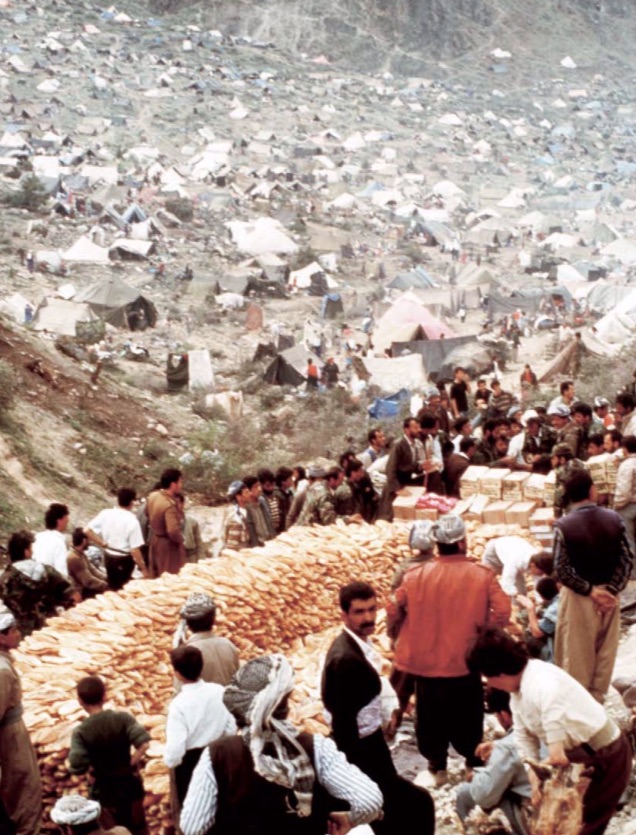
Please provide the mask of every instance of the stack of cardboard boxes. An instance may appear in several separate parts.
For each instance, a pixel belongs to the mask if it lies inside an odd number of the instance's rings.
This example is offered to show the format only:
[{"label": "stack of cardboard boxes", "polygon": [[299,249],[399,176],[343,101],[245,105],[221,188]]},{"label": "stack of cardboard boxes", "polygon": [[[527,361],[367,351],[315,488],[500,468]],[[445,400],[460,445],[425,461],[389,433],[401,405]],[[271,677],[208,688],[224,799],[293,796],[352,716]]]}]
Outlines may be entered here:
[{"label": "stack of cardboard boxes", "polygon": [[466,519],[478,521],[488,524],[516,524],[528,529],[547,547],[551,544],[552,538],[554,487],[554,474],[548,476],[504,469],[478,467],[474,466],[467,469],[460,482],[461,500],[454,510]]}]

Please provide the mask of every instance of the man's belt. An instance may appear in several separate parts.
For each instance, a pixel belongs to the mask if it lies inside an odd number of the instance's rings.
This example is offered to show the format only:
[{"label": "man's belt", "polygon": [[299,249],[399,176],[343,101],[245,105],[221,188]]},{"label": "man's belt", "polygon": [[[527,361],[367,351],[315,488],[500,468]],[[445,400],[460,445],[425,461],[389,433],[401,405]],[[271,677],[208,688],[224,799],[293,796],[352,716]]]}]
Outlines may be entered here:
[{"label": "man's belt", "polygon": [[116,558],[132,557],[129,551],[127,551],[108,546],[104,550],[105,556]]},{"label": "man's belt", "polygon": [[23,712],[23,706],[20,704],[6,711],[6,712],[0,721],[0,729],[2,729],[17,722],[22,718]]}]

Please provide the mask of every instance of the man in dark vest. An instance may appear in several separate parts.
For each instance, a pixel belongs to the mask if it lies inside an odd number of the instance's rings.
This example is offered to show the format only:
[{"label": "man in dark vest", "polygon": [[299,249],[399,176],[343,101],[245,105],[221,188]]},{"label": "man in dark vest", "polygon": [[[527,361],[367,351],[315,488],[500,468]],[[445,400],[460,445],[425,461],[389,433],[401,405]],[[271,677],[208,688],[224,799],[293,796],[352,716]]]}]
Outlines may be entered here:
[{"label": "man in dark vest", "polygon": [[213,829],[214,835],[272,835],[323,835],[327,830],[334,835],[345,835],[352,827],[375,820],[381,814],[382,796],[377,786],[360,770],[349,763],[330,738],[299,732],[287,719],[288,699],[294,684],[292,667],[282,654],[255,658],[240,668],[224,693],[224,703],[235,719],[242,735],[225,737],[204,750],[192,776],[180,819],[180,829],[184,835],[193,835]]},{"label": "man in dark vest", "polygon": [[367,640],[375,628],[377,603],[374,589],[368,583],[354,582],[340,589],[340,605],[344,627],[343,631],[335,640],[328,651],[322,676],[322,698],[326,709],[331,714],[333,737],[339,749],[356,765],[378,784],[384,796],[384,819],[371,824],[372,829],[379,835],[397,835],[412,830],[416,820],[419,835],[431,835],[434,831],[434,804],[427,791],[400,777],[396,771],[384,734],[383,723],[389,735],[396,731],[399,704],[395,699],[395,712],[388,723],[382,720],[382,682],[378,671],[382,658]]},{"label": "man in dark vest", "polygon": [[623,521],[615,511],[597,506],[596,488],[588,472],[581,470],[572,474],[565,486],[567,498],[571,505],[569,512],[555,523],[554,553],[556,573],[562,585],[555,643],[555,662],[586,688],[599,702],[603,702],[610,685],[620,634],[620,610],[618,596],[627,584],[632,569],[633,559]]}]

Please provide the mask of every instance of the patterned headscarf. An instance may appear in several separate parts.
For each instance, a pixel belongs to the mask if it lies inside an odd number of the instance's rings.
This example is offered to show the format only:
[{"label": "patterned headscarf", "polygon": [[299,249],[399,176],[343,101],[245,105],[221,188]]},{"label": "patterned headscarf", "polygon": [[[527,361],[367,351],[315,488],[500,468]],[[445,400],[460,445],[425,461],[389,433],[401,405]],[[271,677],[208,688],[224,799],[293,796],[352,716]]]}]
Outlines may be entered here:
[{"label": "patterned headscarf", "polygon": [[[283,655],[274,654],[249,661],[237,672],[225,691],[223,703],[234,716],[252,755],[256,772],[267,780],[291,790],[295,796],[297,804],[293,811],[300,817],[310,816],[315,772],[307,753],[298,741],[298,731],[290,722],[273,717],[275,711],[294,686],[293,670]],[[273,747],[275,753],[264,753]]]},{"label": "patterned headscarf", "polygon": [[188,597],[180,611],[180,616],[181,620],[173,638],[173,648],[177,648],[185,641],[187,632],[187,621],[201,618],[216,611],[216,606],[214,601],[209,595],[199,592],[195,592]]},{"label": "patterned headscarf", "polygon": [[51,811],[51,818],[53,822],[59,825],[76,826],[98,820],[101,812],[101,807],[99,802],[91,800],[83,796],[75,795],[64,796],[58,799]]}]

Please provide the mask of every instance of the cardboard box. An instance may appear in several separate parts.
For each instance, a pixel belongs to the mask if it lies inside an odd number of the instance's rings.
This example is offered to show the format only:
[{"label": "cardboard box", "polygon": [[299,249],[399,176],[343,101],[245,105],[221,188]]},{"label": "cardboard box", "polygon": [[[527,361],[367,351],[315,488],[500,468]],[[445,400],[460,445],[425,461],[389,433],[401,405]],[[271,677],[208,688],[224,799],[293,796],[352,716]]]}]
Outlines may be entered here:
[{"label": "cardboard box", "polygon": [[520,502],[524,500],[524,485],[531,473],[520,471],[514,471],[504,478],[502,488],[502,499]]},{"label": "cardboard box", "polygon": [[512,502],[504,501],[500,501],[491,502],[482,513],[482,519],[485,524],[490,524],[497,525],[506,523],[506,514],[513,504]]},{"label": "cardboard box", "polygon": [[460,495],[462,499],[470,497],[478,493],[479,482],[481,477],[490,470],[488,467],[478,466],[469,466],[460,479]]},{"label": "cardboard box", "polygon": [[545,508],[539,508],[534,511],[530,517],[529,522],[529,528],[531,533],[536,536],[543,534],[547,534],[552,535],[555,518],[553,507],[547,507]]},{"label": "cardboard box", "polygon": [[488,468],[488,470],[481,478],[479,482],[479,493],[488,496],[493,499],[502,499],[502,494],[503,482],[506,477],[510,475],[511,470],[503,468]]},{"label": "cardboard box", "polygon": [[462,516],[469,511],[472,503],[472,499],[471,498],[467,499],[458,501],[455,507],[453,512],[458,515]]},{"label": "cardboard box", "polygon": [[392,505],[394,519],[399,520],[415,520],[415,499],[410,496],[397,496]]},{"label": "cardboard box", "polygon": [[427,519],[431,521],[436,521],[439,517],[439,513],[437,509],[433,508],[421,508],[415,507],[415,519]]},{"label": "cardboard box", "polygon": [[544,496],[546,476],[539,474],[531,474],[524,483],[524,500],[542,502]]},{"label": "cardboard box", "polygon": [[524,501],[522,502],[514,502],[506,512],[505,517],[506,524],[518,524],[525,528],[529,527],[530,518],[535,510],[536,506],[535,502]]},{"label": "cardboard box", "polygon": [[472,500],[469,509],[463,514],[463,518],[467,521],[482,521],[483,512],[484,512],[490,502],[489,497],[481,495],[475,495]]},{"label": "cardboard box", "polygon": [[396,495],[399,497],[413,497],[414,500],[416,500],[420,497],[426,493],[426,489],[422,486],[416,485],[406,485],[399,490]]},{"label": "cardboard box", "polygon": [[545,478],[543,501],[548,506],[552,506],[554,503],[556,483],[556,473],[553,469]]}]

